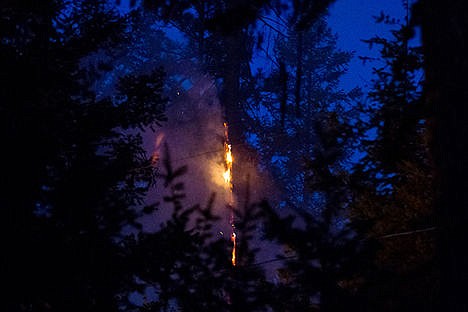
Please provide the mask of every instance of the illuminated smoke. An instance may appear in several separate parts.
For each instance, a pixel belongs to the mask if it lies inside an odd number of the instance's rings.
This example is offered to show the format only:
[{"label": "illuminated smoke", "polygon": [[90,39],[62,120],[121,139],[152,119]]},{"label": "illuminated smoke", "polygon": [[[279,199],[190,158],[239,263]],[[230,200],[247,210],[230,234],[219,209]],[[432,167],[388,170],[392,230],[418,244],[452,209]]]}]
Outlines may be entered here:
[{"label": "illuminated smoke", "polygon": [[[235,206],[236,198],[232,191],[232,183],[227,183],[226,179],[232,179],[232,153],[226,155],[226,150],[231,148],[230,144],[225,146],[225,129],[223,122],[222,106],[218,99],[216,86],[209,77],[203,76],[193,81],[193,85],[187,90],[183,92],[177,91],[173,93],[173,98],[166,111],[168,121],[154,132],[149,130],[144,133],[145,147],[158,167],[164,163],[164,145],[167,144],[170,154],[170,162],[173,168],[187,166],[188,170],[178,181],[184,182],[184,192],[186,196],[183,203],[186,208],[199,204],[203,206],[208,202],[212,194],[216,194],[213,206],[214,214],[222,218],[214,230],[218,233],[231,233],[231,224],[232,215],[227,206]],[[163,196],[168,194],[160,182],[147,196],[147,203],[160,202],[159,210],[153,215],[142,220],[144,231],[152,232],[159,229],[161,222],[165,222],[171,215],[171,205],[164,202]],[[226,174],[227,160],[231,164]],[[161,166],[158,170],[164,170]]]},{"label": "illuminated smoke", "polygon": [[[245,206],[247,192],[249,203],[257,202],[265,198],[271,199],[275,194],[271,179],[265,171],[260,171],[254,158],[238,164],[240,156],[245,154],[245,145],[239,144],[235,145],[231,143],[221,104],[218,98],[216,86],[209,77],[199,77],[187,91],[174,91],[173,98],[166,111],[168,121],[154,131],[149,130],[144,133],[145,148],[152,156],[153,162],[157,167],[164,163],[163,145],[167,144],[171,155],[170,162],[174,169],[183,166],[188,166],[188,172],[181,177],[179,181],[184,182],[184,190],[185,198],[182,203],[184,207],[192,207],[198,204],[204,206],[214,193],[213,213],[221,218],[215,225],[212,231],[221,237],[228,239],[232,244],[231,261],[238,266],[238,248],[239,238],[236,232],[234,209]],[[169,193],[159,182],[146,198],[146,203],[160,202],[159,209],[150,215],[143,217],[140,221],[143,225],[143,232],[156,232],[171,216],[173,210],[171,204],[165,203],[163,197]],[[263,254],[265,242],[259,238],[251,243],[257,248],[261,249],[259,255],[261,259],[271,257],[269,249],[267,254]],[[236,177],[236,181],[232,181],[234,160],[237,170],[242,164],[242,169]],[[163,171],[162,167],[158,169]]]}]

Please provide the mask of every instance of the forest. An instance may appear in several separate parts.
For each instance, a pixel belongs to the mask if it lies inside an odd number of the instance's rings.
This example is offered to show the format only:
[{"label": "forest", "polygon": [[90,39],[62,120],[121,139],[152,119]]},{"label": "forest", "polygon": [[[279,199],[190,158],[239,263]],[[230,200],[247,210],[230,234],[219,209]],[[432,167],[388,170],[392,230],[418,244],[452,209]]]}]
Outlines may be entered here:
[{"label": "forest", "polygon": [[[328,19],[330,7],[341,0],[0,0],[0,136],[3,143],[0,182],[2,311],[128,311],[133,312],[166,311],[468,311],[468,254],[463,249],[468,243],[468,143],[467,52],[468,11],[463,0],[395,0],[405,16],[393,16],[382,10],[372,22],[389,30],[361,40],[370,48],[366,56],[342,49]],[[343,80],[355,59],[373,68],[369,81],[343,86]]]}]

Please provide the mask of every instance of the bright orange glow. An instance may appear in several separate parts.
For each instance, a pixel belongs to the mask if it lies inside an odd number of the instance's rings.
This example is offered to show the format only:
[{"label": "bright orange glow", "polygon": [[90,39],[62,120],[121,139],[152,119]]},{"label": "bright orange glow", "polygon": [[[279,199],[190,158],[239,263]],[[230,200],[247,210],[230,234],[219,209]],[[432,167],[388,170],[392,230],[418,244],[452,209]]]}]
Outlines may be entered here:
[{"label": "bright orange glow", "polygon": [[224,154],[225,170],[223,174],[223,177],[226,185],[229,189],[230,195],[230,199],[228,205],[231,209],[230,221],[232,228],[231,240],[233,244],[233,247],[231,255],[231,261],[233,266],[236,266],[236,236],[234,222],[234,213],[233,209],[234,209],[232,197],[233,188],[232,179],[232,168],[233,164],[232,147],[229,142],[228,129],[227,123],[224,123]]},{"label": "bright orange glow", "polygon": [[[226,136],[226,140],[224,144],[224,148],[225,152],[224,156],[225,160],[225,170],[223,174],[223,177],[226,184],[232,189],[232,163],[233,165],[232,149],[231,145],[227,143],[227,130],[226,131],[225,129]],[[227,129],[227,125],[226,127],[225,125],[226,129]]]},{"label": "bright orange glow", "polygon": [[223,173],[223,176],[225,183],[229,184],[231,180],[231,173],[229,169],[227,170]]},{"label": "bright orange glow", "polygon": [[228,152],[226,154],[226,161],[227,163],[232,165],[233,160],[232,155],[231,149],[231,145],[228,145]]},{"label": "bright orange glow", "polygon": [[233,232],[231,236],[231,241],[233,242],[233,246],[231,260],[233,266],[236,266],[236,234]]}]

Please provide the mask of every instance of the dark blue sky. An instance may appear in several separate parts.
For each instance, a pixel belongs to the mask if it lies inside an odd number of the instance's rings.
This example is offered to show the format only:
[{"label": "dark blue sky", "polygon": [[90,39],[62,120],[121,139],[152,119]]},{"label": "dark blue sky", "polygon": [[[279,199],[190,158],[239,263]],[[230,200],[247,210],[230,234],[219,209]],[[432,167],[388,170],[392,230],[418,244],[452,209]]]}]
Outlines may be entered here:
[{"label": "dark blue sky", "polygon": [[[346,51],[355,51],[355,56],[350,63],[348,72],[342,79],[342,88],[349,89],[359,86],[365,90],[372,76],[372,63],[364,65],[358,58],[358,56],[369,56],[378,57],[378,49],[369,50],[368,45],[360,41],[363,39],[368,39],[376,35],[388,37],[390,33],[390,27],[382,24],[376,24],[373,16],[377,16],[382,12],[393,17],[403,20],[405,15],[405,11],[403,7],[403,0],[338,0],[330,6],[328,21],[330,26],[334,32],[338,34],[338,47]],[[261,56],[252,63],[253,68],[260,67],[268,71],[267,61],[263,60]],[[127,12],[129,0],[122,0],[120,8],[123,12]],[[171,37],[176,37],[177,32],[170,32]],[[409,0],[410,4],[415,0]]]},{"label": "dark blue sky", "polygon": [[347,89],[357,86],[365,87],[371,78],[372,68],[371,64],[364,65],[356,56],[377,56],[378,49],[369,50],[367,45],[360,40],[370,38],[375,35],[377,35],[385,37],[389,35],[389,26],[375,23],[373,16],[379,15],[382,11],[387,14],[396,18],[404,19],[405,14],[401,0],[338,0],[330,6],[328,22],[333,31],[338,34],[338,47],[347,51],[355,51],[355,56],[350,64],[348,73],[342,78],[342,86]]}]

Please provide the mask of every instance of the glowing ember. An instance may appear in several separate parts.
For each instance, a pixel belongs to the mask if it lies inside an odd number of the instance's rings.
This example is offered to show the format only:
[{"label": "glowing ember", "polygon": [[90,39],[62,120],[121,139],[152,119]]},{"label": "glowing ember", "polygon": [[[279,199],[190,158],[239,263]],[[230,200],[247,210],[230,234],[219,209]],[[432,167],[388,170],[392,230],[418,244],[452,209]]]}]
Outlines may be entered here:
[{"label": "glowing ember", "polygon": [[234,231],[231,236],[231,241],[233,242],[233,246],[231,260],[233,266],[236,266],[236,235]]},{"label": "glowing ember", "polygon": [[233,158],[232,159],[231,145],[226,146],[228,147],[228,150],[226,156],[226,162],[232,166]]},{"label": "glowing ember", "polygon": [[231,144],[229,142],[228,132],[228,128],[227,123],[224,123],[224,134],[225,138],[224,143],[224,150],[225,170],[223,174],[224,181],[229,189],[230,193],[230,197],[228,205],[231,209],[230,221],[232,228],[231,240],[233,244],[231,259],[232,265],[235,266],[236,264],[236,236],[234,223],[233,200],[232,193],[233,189],[232,178],[232,167],[233,163],[232,148]]},{"label": "glowing ember", "polygon": [[225,182],[229,187],[232,191],[232,166],[233,162],[232,151],[232,147],[230,143],[229,145],[228,130],[227,125],[228,124],[224,123],[225,131],[224,153],[225,165],[225,170],[223,174],[223,177]]},{"label": "glowing ember", "polygon": [[230,184],[231,178],[231,173],[229,169],[227,170],[223,173],[223,176],[225,183]]}]

